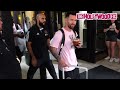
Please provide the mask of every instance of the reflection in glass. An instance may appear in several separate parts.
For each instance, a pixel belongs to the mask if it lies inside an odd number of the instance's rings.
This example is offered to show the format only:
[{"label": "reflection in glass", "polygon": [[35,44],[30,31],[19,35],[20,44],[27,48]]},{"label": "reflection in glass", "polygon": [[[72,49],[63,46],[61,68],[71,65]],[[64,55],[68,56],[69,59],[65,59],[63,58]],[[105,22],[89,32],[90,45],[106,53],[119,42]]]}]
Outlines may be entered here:
[{"label": "reflection in glass", "polygon": [[98,20],[97,22],[96,20],[96,52],[104,51],[106,49],[105,40],[105,35],[103,31],[104,29],[104,21],[102,21]]}]

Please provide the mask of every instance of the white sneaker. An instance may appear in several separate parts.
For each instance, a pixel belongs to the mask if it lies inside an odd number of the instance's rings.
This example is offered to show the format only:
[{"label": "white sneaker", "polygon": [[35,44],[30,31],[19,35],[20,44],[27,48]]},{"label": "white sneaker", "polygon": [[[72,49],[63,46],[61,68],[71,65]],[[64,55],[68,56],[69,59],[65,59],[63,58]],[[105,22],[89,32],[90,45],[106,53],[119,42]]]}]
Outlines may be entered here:
[{"label": "white sneaker", "polygon": [[109,62],[113,62],[115,59],[116,58],[110,58]]},{"label": "white sneaker", "polygon": [[105,59],[105,60],[109,60],[110,58],[108,55]]},{"label": "white sneaker", "polygon": [[120,61],[120,59],[118,58],[116,59],[115,57],[114,61],[117,63],[119,63]]}]

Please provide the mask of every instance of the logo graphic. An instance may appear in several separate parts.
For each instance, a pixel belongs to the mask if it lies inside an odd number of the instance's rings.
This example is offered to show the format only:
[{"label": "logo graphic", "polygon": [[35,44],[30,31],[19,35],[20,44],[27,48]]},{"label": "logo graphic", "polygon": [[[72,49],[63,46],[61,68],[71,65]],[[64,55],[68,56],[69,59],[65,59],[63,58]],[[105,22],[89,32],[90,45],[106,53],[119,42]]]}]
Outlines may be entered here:
[{"label": "logo graphic", "polygon": [[91,13],[93,14],[87,13],[77,13],[76,16],[77,20],[83,20],[81,19],[90,20],[117,20],[117,13]]}]

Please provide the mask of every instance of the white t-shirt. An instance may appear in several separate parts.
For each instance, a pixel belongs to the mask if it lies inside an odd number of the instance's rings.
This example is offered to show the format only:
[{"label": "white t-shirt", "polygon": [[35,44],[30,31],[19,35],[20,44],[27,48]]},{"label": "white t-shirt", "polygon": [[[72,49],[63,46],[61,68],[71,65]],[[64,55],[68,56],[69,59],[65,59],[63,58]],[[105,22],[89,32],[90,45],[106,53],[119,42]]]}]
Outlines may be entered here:
[{"label": "white t-shirt", "polygon": [[[16,34],[17,33],[17,29],[16,28],[15,23],[13,23],[13,34]],[[17,37],[14,37],[15,46],[18,46],[17,41]]]},{"label": "white t-shirt", "polygon": [[[64,30],[65,36],[65,42],[60,54],[62,60],[64,60],[67,65],[70,66],[72,65],[77,66],[78,63],[77,60],[75,52],[75,47],[74,47],[71,39],[76,37],[75,36],[75,35],[73,31],[74,30],[68,31],[63,28],[62,29]],[[50,42],[50,46],[57,48],[58,53],[60,49],[60,45],[62,38],[62,32],[60,30],[56,32],[54,36],[51,40]],[[74,67],[65,67],[64,70],[66,71],[70,71],[76,68]],[[61,68],[58,62],[58,67],[61,71],[62,70],[62,66]]]},{"label": "white t-shirt", "polygon": [[[25,38],[14,37],[15,46],[23,47],[24,45],[25,47]],[[18,26],[19,31],[18,29],[17,31],[15,24],[13,22],[13,34],[17,34],[24,33],[23,29],[21,28],[19,24],[17,24]],[[22,49],[21,51],[23,51]],[[23,46],[21,46],[21,45],[22,45]]]}]

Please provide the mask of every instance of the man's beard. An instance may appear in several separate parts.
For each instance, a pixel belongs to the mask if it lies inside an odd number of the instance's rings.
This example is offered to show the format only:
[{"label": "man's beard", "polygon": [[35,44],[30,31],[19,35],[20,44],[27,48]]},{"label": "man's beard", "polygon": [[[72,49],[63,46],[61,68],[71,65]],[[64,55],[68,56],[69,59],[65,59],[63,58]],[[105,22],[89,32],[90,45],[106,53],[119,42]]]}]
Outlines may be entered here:
[{"label": "man's beard", "polygon": [[43,23],[39,22],[39,25],[44,28],[45,26]]},{"label": "man's beard", "polygon": [[74,29],[75,25],[74,26],[70,25],[67,26],[71,29]]}]

